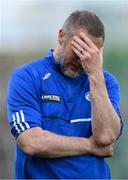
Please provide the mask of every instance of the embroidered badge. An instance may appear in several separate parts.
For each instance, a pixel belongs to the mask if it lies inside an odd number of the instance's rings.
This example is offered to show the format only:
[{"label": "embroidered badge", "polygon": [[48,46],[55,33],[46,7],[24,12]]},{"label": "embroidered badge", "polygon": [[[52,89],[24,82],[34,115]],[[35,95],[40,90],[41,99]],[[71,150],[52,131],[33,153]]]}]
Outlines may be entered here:
[{"label": "embroidered badge", "polygon": [[43,101],[43,102],[52,101],[56,102],[60,102],[61,100],[60,96],[56,95],[42,95],[41,98]]}]

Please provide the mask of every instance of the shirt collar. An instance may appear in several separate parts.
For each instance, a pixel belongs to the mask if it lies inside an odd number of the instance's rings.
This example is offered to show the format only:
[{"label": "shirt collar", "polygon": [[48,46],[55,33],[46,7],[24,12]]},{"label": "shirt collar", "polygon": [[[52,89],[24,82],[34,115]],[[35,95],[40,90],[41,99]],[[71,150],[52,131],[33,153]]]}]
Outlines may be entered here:
[{"label": "shirt collar", "polygon": [[50,58],[53,68],[54,69],[59,72],[62,73],[61,70],[60,65],[60,61],[59,60],[55,60],[53,54],[54,49],[53,51],[53,49],[49,49],[48,52],[48,56],[50,56]]}]

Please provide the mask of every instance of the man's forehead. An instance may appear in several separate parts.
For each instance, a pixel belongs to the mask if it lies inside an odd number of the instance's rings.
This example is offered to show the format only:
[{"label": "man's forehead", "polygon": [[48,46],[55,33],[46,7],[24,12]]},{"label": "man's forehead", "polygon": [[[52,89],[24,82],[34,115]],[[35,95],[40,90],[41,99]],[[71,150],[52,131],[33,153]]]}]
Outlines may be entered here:
[{"label": "man's forehead", "polygon": [[101,37],[97,37],[90,34],[85,30],[81,29],[79,29],[75,34],[80,37],[80,34],[81,32],[85,34],[85,36],[87,36],[95,45],[96,46],[98,47],[96,48],[101,48],[103,45],[103,38]]}]

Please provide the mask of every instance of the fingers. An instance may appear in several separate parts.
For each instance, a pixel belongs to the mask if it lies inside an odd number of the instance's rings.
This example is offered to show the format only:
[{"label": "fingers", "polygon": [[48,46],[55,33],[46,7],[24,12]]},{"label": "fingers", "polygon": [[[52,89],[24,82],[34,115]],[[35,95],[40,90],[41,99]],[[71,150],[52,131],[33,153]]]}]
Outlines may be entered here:
[{"label": "fingers", "polygon": [[90,54],[92,50],[91,49],[86,43],[76,36],[74,36],[73,39],[72,44],[81,49],[82,48],[88,52],[90,52]]},{"label": "fingers", "polygon": [[80,53],[80,49],[79,51],[78,48],[72,45],[72,48],[75,54],[81,59],[82,59],[82,55],[83,56],[81,52]]},{"label": "fingers", "polygon": [[81,32],[80,37],[76,36],[74,36],[71,42],[73,52],[78,56],[81,64],[84,70],[88,75],[92,73],[95,73],[97,68],[98,72],[100,70],[102,70],[103,60],[103,56],[102,58],[103,53],[103,49],[101,48],[97,48],[95,44],[86,36],[87,35],[82,33]]},{"label": "fingers", "polygon": [[90,48],[96,50],[94,51],[98,51],[98,49],[92,41],[86,36],[85,35],[85,34],[81,32],[80,35],[81,38]]},{"label": "fingers", "polygon": [[[78,51],[85,55],[89,57],[93,56],[95,54],[100,53],[100,51],[89,38],[82,33],[81,34],[81,40],[79,37],[75,36],[74,35],[72,42],[73,50],[76,54],[76,51],[74,51],[76,48],[77,52],[77,56],[78,55],[78,53],[80,58],[80,53],[79,55]],[[82,52],[81,50],[82,48]]]},{"label": "fingers", "polygon": [[86,57],[87,58],[91,58],[91,53],[93,53],[93,51],[86,43],[76,36],[74,36],[72,42],[72,48],[76,55],[80,57],[82,59]]},{"label": "fingers", "polygon": [[91,58],[91,55],[78,45],[77,43],[73,42],[72,43],[72,48],[75,54],[82,60],[84,60],[86,58]]}]

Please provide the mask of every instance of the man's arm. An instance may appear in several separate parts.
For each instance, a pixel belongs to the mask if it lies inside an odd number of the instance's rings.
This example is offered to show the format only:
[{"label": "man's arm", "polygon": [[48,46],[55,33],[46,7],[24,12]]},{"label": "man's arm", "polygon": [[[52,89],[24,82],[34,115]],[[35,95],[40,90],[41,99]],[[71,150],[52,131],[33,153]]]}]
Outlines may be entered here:
[{"label": "man's arm", "polygon": [[104,77],[102,72],[95,72],[95,74],[93,74],[89,75],[90,88],[91,96],[92,115],[92,131],[94,136],[97,143],[106,145],[109,144],[113,143],[117,138],[119,136],[120,128],[120,121],[119,117],[114,109],[108,96],[107,89],[106,89]]},{"label": "man's arm", "polygon": [[104,157],[108,157],[112,156],[113,152],[113,147],[112,145],[100,147],[97,145],[93,137],[89,138],[74,137],[64,136],[58,135],[42,129],[38,127],[36,128],[32,128],[25,131],[20,134],[17,139],[17,142],[21,149],[26,153],[30,155],[37,156],[45,158],[54,158],[63,157],[80,155],[85,154],[91,154]]},{"label": "man's arm", "polygon": [[[108,95],[105,83],[104,76],[102,70],[102,62],[103,64],[102,55],[102,48],[98,49],[95,45],[85,34],[81,33],[80,38],[79,38],[75,36],[72,42],[72,48],[76,55],[80,58],[83,68],[87,74],[89,79],[90,87],[91,98],[92,116],[92,128],[93,136],[98,145],[107,145],[111,144],[115,141],[119,134],[120,130],[120,120],[112,105]],[[81,54],[81,49],[83,49]]]},{"label": "man's arm", "polygon": [[101,156],[112,156],[112,147],[110,146],[101,148],[97,147],[93,138],[85,139],[87,138],[69,137],[58,135],[41,129],[41,118],[40,105],[38,101],[38,94],[36,88],[37,84],[33,87],[33,81],[31,77],[26,68],[21,68],[16,71],[11,78],[9,83],[8,96],[7,100],[8,104],[8,112],[11,128],[13,135],[17,138],[17,142],[20,147],[25,153],[36,156],[50,158],[54,157],[75,156],[73,155],[87,154],[89,153]]}]

